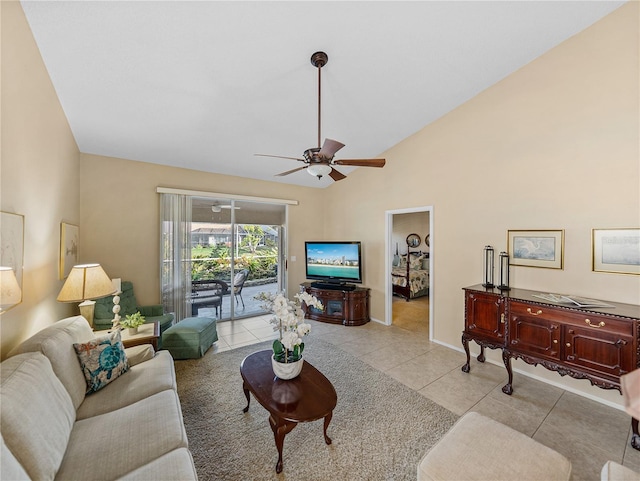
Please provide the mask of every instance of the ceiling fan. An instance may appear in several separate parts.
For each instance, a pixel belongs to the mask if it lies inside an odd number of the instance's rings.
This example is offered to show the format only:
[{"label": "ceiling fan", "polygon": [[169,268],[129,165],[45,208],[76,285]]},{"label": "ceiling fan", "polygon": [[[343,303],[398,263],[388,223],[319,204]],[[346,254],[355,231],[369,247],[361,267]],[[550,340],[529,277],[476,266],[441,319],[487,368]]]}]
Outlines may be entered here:
[{"label": "ceiling fan", "polygon": [[340,142],[327,138],[321,146],[321,69],[328,61],[328,57],[326,53],[322,52],[315,52],[311,57],[311,64],[318,69],[318,147],[310,148],[304,151],[303,158],[292,157],[264,154],[254,154],[259,156],[288,159],[300,161],[306,165],[275,175],[280,176],[285,176],[301,170],[307,169],[308,174],[316,176],[320,179],[325,175],[329,175],[334,181],[339,181],[347,177],[333,167],[336,165],[372,167],[382,168],[385,164],[385,159],[348,159],[334,160],[334,154],[345,146]]},{"label": "ceiling fan", "polygon": [[224,209],[231,209],[238,210],[241,208],[237,206],[232,207],[231,205],[215,204],[214,203],[211,207],[212,212],[215,213],[219,213]]}]

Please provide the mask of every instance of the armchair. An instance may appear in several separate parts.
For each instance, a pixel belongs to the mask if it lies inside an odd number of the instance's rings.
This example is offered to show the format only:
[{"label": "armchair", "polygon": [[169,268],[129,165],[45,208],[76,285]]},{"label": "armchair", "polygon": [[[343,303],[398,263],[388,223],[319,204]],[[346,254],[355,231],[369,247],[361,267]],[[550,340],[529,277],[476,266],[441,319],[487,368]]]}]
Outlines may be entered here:
[{"label": "armchair", "polygon": [[623,395],[625,409],[632,418],[632,431],[631,446],[640,451],[640,435],[639,430],[640,408],[640,369],[636,369],[620,377],[621,387],[621,391]]},{"label": "armchair", "polygon": [[[123,318],[127,315],[131,315],[139,311],[145,318],[145,323],[151,323],[156,321],[160,321],[160,329],[162,333],[172,325],[174,318],[173,313],[165,313],[162,305],[138,306],[134,293],[132,282],[128,281],[122,281],[121,286],[120,303],[121,309],[120,314]],[[96,330],[104,330],[112,327],[112,321],[114,317],[113,310],[113,296],[109,296],[96,300],[94,319],[94,326]]]}]

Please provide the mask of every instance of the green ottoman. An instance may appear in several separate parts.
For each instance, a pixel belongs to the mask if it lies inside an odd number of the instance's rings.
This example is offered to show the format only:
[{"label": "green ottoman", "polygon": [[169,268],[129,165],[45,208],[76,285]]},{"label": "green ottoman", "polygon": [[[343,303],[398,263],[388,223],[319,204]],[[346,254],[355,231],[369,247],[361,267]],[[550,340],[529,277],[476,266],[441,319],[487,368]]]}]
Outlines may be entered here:
[{"label": "green ottoman", "polygon": [[162,335],[162,347],[170,352],[174,359],[187,359],[200,358],[218,338],[215,319],[206,317],[191,317],[186,318],[167,329]]}]

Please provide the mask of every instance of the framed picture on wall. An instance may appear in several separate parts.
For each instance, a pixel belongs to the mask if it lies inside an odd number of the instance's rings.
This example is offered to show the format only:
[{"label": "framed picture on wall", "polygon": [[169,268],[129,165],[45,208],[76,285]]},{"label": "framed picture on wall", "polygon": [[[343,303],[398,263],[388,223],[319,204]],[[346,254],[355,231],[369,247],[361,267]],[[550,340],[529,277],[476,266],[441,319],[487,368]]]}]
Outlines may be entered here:
[{"label": "framed picture on wall", "polygon": [[564,239],[564,230],[508,230],[508,250],[511,260],[510,264],[516,266],[522,266],[548,268],[555,269],[563,269]]},{"label": "framed picture on wall", "polygon": [[64,279],[68,276],[73,266],[78,264],[79,231],[78,226],[61,222],[60,249],[60,255],[59,278]]},{"label": "framed picture on wall", "polygon": [[623,228],[619,229],[592,229],[592,270],[596,272],[603,272],[640,275],[640,228]]}]

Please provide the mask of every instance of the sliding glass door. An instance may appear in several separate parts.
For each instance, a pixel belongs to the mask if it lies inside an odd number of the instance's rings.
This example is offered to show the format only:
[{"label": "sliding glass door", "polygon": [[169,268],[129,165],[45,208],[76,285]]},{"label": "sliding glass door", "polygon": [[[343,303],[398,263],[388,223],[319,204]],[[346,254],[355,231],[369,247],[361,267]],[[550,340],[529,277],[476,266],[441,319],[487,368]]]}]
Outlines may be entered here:
[{"label": "sliding glass door", "polygon": [[[188,239],[188,248],[182,251],[184,258],[178,262],[174,259],[171,263],[173,273],[177,262],[185,270],[173,278],[182,282],[185,287],[172,289],[182,295],[186,317],[203,316],[226,320],[255,316],[266,313],[255,296],[261,292],[276,292],[284,289],[284,251],[286,212],[286,205],[250,201],[191,196],[189,221],[182,224]],[[168,264],[163,270],[168,271]]]}]

